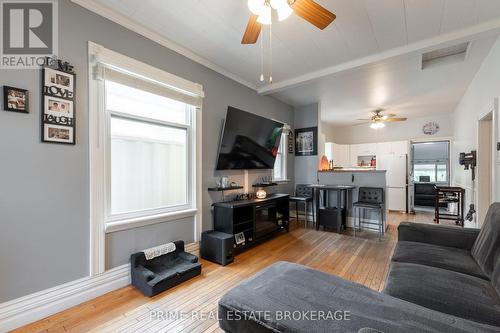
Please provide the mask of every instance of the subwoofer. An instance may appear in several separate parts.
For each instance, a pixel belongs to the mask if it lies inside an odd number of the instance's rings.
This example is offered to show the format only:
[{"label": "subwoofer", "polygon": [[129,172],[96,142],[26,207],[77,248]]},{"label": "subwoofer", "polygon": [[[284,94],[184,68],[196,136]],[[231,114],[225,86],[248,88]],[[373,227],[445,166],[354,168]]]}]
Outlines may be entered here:
[{"label": "subwoofer", "polygon": [[219,264],[224,266],[234,261],[234,239],[233,235],[217,231],[206,231],[202,233],[200,250],[200,254],[202,258]]}]

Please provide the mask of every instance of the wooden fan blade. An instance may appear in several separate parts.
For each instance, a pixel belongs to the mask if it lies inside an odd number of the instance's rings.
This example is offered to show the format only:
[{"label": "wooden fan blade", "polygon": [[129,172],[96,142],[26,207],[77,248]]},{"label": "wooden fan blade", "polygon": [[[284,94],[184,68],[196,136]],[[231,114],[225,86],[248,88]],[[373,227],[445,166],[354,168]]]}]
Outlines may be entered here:
[{"label": "wooden fan blade", "polygon": [[364,121],[371,121],[371,119],[357,119],[355,120]]},{"label": "wooden fan blade", "polygon": [[256,15],[251,15],[248,22],[244,35],[242,39],[241,44],[255,44],[257,41],[260,34],[262,28],[261,24],[257,22],[258,16]]},{"label": "wooden fan blade", "polygon": [[312,0],[296,0],[291,6],[295,13],[297,15],[314,25],[320,29],[323,30],[335,20],[336,15],[332,13],[323,7]]},{"label": "wooden fan blade", "polygon": [[389,122],[400,122],[405,121],[408,119],[406,118],[386,118],[388,119],[384,119],[384,121]]}]

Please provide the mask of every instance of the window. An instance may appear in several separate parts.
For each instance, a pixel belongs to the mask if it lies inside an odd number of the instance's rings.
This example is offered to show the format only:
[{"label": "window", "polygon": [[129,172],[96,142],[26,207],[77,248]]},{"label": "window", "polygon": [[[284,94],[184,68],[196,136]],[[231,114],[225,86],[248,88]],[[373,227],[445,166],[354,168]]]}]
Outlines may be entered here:
[{"label": "window", "polygon": [[109,197],[110,209],[109,214],[111,218],[120,214],[129,213],[144,215],[150,210],[172,211],[180,208],[187,209],[191,202],[188,194],[189,186],[188,158],[189,154],[188,137],[193,106],[106,79],[106,110],[110,118],[110,186]]},{"label": "window", "polygon": [[414,181],[417,182],[444,183],[448,183],[448,163],[436,162],[435,163],[417,164],[414,165]]},{"label": "window", "polygon": [[104,272],[106,266],[105,259],[106,233],[118,231],[171,221],[185,221],[193,224],[193,240],[199,241],[202,229],[201,146],[201,108],[204,95],[202,86],[93,43],[89,41],[89,139],[90,185],[90,271],[92,276]]},{"label": "window", "polygon": [[281,136],[280,144],[278,150],[275,162],[273,173],[273,179],[276,181],[287,181],[287,149],[288,135],[284,133]]}]

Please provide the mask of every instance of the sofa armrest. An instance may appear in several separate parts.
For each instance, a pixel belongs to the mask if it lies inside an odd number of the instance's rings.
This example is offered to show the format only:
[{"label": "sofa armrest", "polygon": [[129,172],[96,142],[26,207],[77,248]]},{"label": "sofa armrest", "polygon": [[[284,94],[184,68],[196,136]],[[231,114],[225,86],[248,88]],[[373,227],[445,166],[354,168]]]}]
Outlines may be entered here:
[{"label": "sofa armrest", "polygon": [[148,269],[143,266],[140,265],[133,268],[132,269],[132,273],[137,279],[142,280],[147,282],[152,280],[155,276],[155,273]]},{"label": "sofa armrest", "polygon": [[182,252],[178,253],[179,257],[184,260],[189,262],[194,263],[198,262],[198,257],[192,254],[185,252]]},{"label": "sofa armrest", "polygon": [[450,247],[460,248],[466,250],[471,250],[472,247],[479,233],[480,229],[466,228],[459,228],[451,226],[436,225],[419,223],[403,222],[398,227],[398,241],[406,241],[419,242]]}]

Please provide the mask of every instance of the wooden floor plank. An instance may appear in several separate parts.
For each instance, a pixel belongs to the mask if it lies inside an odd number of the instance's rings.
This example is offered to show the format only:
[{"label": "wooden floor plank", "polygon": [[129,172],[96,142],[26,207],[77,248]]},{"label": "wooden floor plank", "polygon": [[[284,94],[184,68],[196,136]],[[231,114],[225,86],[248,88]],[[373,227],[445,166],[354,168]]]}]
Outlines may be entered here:
[{"label": "wooden floor plank", "polygon": [[[216,319],[199,320],[192,314],[216,313],[218,301],[223,294],[243,280],[276,261],[284,260],[298,263],[363,284],[375,290],[382,290],[390,261],[397,239],[397,225],[402,221],[431,223],[433,215],[429,213],[410,215],[391,212],[388,217],[388,231],[380,242],[376,233],[362,231],[354,238],[350,229],[341,235],[332,232],[318,231],[312,228],[305,229],[302,221],[292,222],[290,232],[282,234],[237,256],[234,263],[224,267],[201,259],[203,269],[201,275],[152,298],[145,297],[137,290],[130,285],[16,330],[13,332],[58,332],[168,332],[221,332]],[[151,317],[151,311],[174,311],[186,314],[183,318],[155,319]],[[196,255],[200,252],[197,244],[186,245],[187,250]]]}]

